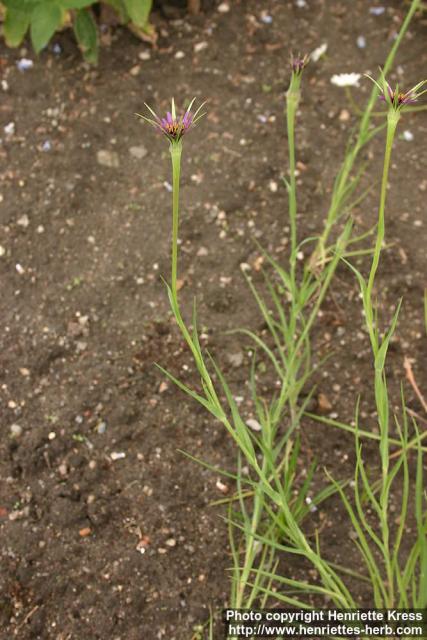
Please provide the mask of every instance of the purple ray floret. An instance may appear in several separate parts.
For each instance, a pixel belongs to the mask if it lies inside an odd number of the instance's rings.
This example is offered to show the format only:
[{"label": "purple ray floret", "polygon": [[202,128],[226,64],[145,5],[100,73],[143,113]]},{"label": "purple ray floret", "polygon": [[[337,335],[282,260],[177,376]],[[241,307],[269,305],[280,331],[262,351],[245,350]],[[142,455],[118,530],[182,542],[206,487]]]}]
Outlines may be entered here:
[{"label": "purple ray floret", "polygon": [[191,126],[192,116],[190,112],[186,112],[183,118],[183,121],[182,121],[185,128],[187,129]]}]

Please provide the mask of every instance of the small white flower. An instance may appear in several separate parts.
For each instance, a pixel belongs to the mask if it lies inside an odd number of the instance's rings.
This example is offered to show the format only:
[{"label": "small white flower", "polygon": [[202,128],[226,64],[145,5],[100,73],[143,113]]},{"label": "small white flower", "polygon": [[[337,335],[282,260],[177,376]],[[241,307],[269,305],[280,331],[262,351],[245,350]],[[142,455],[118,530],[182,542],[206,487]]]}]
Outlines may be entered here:
[{"label": "small white flower", "polygon": [[361,74],[355,73],[343,73],[341,74],[337,74],[333,75],[331,79],[331,83],[339,87],[346,87],[353,86],[358,87],[360,78],[361,78]]},{"label": "small white flower", "polygon": [[309,57],[313,62],[317,62],[326,52],[328,48],[328,47],[327,43],[323,43],[318,47],[311,52]]}]

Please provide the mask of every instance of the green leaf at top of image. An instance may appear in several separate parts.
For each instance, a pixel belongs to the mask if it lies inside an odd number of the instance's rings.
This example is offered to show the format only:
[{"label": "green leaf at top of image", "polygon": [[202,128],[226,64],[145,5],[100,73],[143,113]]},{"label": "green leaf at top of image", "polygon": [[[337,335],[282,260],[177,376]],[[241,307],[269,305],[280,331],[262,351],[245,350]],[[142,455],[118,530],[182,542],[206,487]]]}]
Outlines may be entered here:
[{"label": "green leaf at top of image", "polygon": [[148,20],[152,6],[152,0],[124,0],[125,6],[131,21],[139,28],[144,28],[147,26]]},{"label": "green leaf at top of image", "polygon": [[40,0],[2,0],[0,4],[4,5],[8,9],[10,8],[15,10],[19,10],[23,12],[29,12],[33,10],[35,6],[37,6],[40,2]]},{"label": "green leaf at top of image", "polygon": [[89,6],[93,4],[94,4],[94,0],[59,0],[61,7],[66,10],[79,9],[81,9]]},{"label": "green leaf at top of image", "polygon": [[31,25],[30,27],[31,39],[35,52],[38,53],[45,47],[56,30],[61,23],[62,19],[62,12],[61,7],[53,2],[40,2],[34,9],[31,14]]},{"label": "green leaf at top of image", "polygon": [[83,9],[77,11],[74,23],[74,29],[75,35],[85,60],[93,64],[96,64],[98,60],[98,36],[95,22],[91,12]]},{"label": "green leaf at top of image", "polygon": [[117,13],[120,20],[123,23],[127,22],[129,17],[126,9],[124,0],[105,0],[106,4],[110,5],[115,11]]},{"label": "green leaf at top of image", "polygon": [[6,43],[10,47],[16,47],[20,45],[28,29],[30,22],[30,12],[20,9],[18,9],[13,6],[8,6],[6,9],[6,13],[3,28],[3,32]]}]

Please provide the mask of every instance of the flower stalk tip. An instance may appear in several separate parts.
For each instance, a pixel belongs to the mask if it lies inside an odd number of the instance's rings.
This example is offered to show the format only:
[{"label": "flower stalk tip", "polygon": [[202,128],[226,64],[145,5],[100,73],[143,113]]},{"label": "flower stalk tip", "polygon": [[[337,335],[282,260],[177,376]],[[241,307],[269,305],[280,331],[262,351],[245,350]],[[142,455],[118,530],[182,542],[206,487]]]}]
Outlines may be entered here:
[{"label": "flower stalk tip", "polygon": [[422,88],[427,84],[427,80],[424,80],[418,83],[406,92],[399,91],[399,86],[397,83],[394,90],[386,79],[382,70],[381,71],[381,83],[377,81],[367,74],[365,74],[377,87],[380,93],[379,98],[382,101],[387,103],[390,109],[396,112],[400,112],[403,108],[416,102],[417,102],[420,97],[427,92],[427,89]]},{"label": "flower stalk tip", "polygon": [[293,102],[295,110],[297,109],[300,98],[300,87],[302,78],[302,74],[309,61],[309,56],[307,55],[302,56],[299,54],[296,56],[291,53],[290,57],[291,77],[289,88],[286,94],[288,106]]},{"label": "flower stalk tip", "polygon": [[182,116],[178,118],[174,98],[172,98],[170,111],[167,111],[166,116],[161,118],[157,115],[151,107],[145,103],[144,104],[150,113],[152,117],[147,116],[140,114],[135,114],[155,128],[159,132],[165,135],[173,147],[180,144],[183,137],[205,114],[202,110],[206,102],[203,102],[194,113],[191,110],[195,101],[195,98],[192,99],[188,107]]},{"label": "flower stalk tip", "polygon": [[290,58],[290,62],[292,74],[296,76],[300,76],[307,65],[309,61],[309,56],[307,55],[301,56],[301,54],[295,55],[291,53]]},{"label": "flower stalk tip", "polygon": [[196,98],[193,98],[182,116],[178,116],[174,99],[172,97],[170,111],[167,112],[165,117],[160,118],[150,106],[144,103],[150,114],[149,116],[138,114],[137,115],[156,129],[156,131],[162,133],[170,142],[169,148],[172,164],[172,175],[173,179],[172,192],[172,239],[171,284],[170,291],[173,302],[177,307],[178,303],[178,243],[179,221],[179,201],[182,143],[182,138],[205,114],[202,110],[206,102],[203,102],[193,113],[192,108]]}]

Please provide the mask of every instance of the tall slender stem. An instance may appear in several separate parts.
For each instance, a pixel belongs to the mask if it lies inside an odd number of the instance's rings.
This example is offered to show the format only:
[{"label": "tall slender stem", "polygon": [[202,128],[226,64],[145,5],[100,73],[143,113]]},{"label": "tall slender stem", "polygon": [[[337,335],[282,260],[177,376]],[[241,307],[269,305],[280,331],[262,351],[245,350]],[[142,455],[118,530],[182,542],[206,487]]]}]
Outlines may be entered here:
[{"label": "tall slender stem", "polygon": [[292,274],[295,269],[297,238],[297,223],[296,218],[297,214],[296,181],[295,140],[295,119],[296,113],[300,99],[300,77],[293,75],[291,84],[287,93],[287,103],[286,114],[288,142],[289,166],[290,177],[289,188],[289,213],[291,237],[291,254],[290,259]]},{"label": "tall slender stem", "polygon": [[385,206],[392,147],[398,122],[400,117],[399,111],[390,108],[387,117],[387,134],[383,170],[378,218],[376,241],[374,251],[373,258],[368,280],[366,294],[368,315],[367,321],[370,332],[372,346],[375,354],[376,348],[376,343],[373,339],[374,321],[372,298],[372,294],[375,278],[379,263],[381,251],[385,235]]},{"label": "tall slender stem", "polygon": [[171,288],[173,296],[177,301],[177,282],[178,260],[178,242],[179,220],[179,199],[180,177],[182,146],[180,142],[171,144],[170,151],[172,163],[173,181],[173,207],[172,214],[173,218],[172,231],[172,259],[171,282]]},{"label": "tall slender stem", "polygon": [[391,608],[394,604],[394,577],[392,559],[390,553],[390,538],[388,508],[390,479],[389,472],[390,455],[389,446],[389,426],[387,385],[383,365],[377,363],[377,356],[381,347],[377,317],[373,297],[373,290],[385,234],[385,209],[392,148],[398,122],[400,118],[400,111],[390,106],[387,115],[387,131],[381,187],[376,239],[372,262],[364,296],[364,305],[367,325],[373,353],[375,360],[375,395],[380,431],[380,449],[382,477],[379,502],[381,511],[380,522],[382,536],[383,552],[387,577],[387,601],[385,605]]}]

